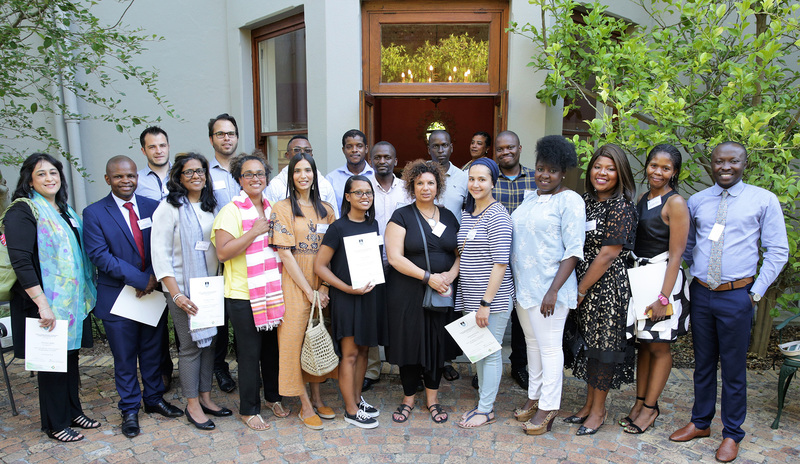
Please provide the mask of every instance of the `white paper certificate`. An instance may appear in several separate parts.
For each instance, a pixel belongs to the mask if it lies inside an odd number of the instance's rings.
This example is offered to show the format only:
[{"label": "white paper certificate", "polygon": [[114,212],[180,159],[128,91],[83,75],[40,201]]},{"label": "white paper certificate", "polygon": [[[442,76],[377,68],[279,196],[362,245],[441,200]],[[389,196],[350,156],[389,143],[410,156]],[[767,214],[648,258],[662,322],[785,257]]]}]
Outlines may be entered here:
[{"label": "white paper certificate", "polygon": [[628,275],[632,292],[631,305],[635,313],[637,320],[649,319],[645,313],[646,307],[655,301],[662,288],[667,267],[667,261],[663,261],[658,263],[654,263],[643,266],[628,269]]},{"label": "white paper certificate", "polygon": [[375,285],[383,284],[385,281],[383,270],[382,257],[379,245],[379,235],[375,232],[345,237],[343,239],[347,261],[350,272],[351,282],[352,288],[357,289],[361,288],[371,282]]},{"label": "white paper certificate", "polygon": [[25,371],[55,372],[67,372],[68,330],[68,320],[57,320],[53,330],[49,331],[39,326],[40,320],[36,318],[26,318],[25,347]]},{"label": "white paper certificate", "polygon": [[476,312],[468,312],[462,317],[444,326],[471,362],[474,363],[501,349],[501,346],[487,327],[482,328],[477,326],[476,319]]},{"label": "white paper certificate", "polygon": [[214,277],[196,278],[191,278],[189,285],[189,293],[191,301],[197,306],[197,314],[189,317],[190,326],[190,330],[212,327],[223,325],[224,321],[224,280],[223,276],[212,276]]},{"label": "white paper certificate", "polygon": [[164,294],[157,290],[150,293],[139,298],[136,297],[136,289],[126,285],[119,294],[110,312],[115,315],[155,327],[158,323],[163,313],[166,306],[166,302]]}]

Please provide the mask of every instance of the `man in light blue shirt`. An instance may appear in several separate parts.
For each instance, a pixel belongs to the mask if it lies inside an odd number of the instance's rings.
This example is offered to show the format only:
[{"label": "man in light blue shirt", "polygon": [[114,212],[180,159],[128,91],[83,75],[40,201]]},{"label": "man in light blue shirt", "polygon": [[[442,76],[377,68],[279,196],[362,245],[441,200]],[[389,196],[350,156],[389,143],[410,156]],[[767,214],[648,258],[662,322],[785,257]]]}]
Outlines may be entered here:
[{"label": "man in light blue shirt", "polygon": [[371,166],[367,163],[366,157],[369,150],[364,133],[356,129],[346,131],[342,138],[342,151],[346,159],[346,164],[330,172],[326,177],[333,187],[336,198],[335,210],[340,213],[344,187],[347,180],[354,175],[362,175],[370,177],[374,175],[374,171]]},{"label": "man in light blue shirt", "polygon": [[169,144],[167,132],[157,126],[152,126],[143,130],[139,137],[142,153],[147,157],[147,167],[138,171],[139,180],[136,194],[160,202],[168,193],[166,185],[169,172],[171,165],[169,155]]},{"label": "man in light blue shirt", "polygon": [[[788,259],[789,250],[784,217],[776,195],[764,189],[746,184],[741,180],[747,163],[747,153],[744,146],[735,142],[724,142],[716,147],[711,154],[712,176],[716,184],[689,198],[690,227],[686,250],[683,256],[694,278],[690,288],[692,307],[691,313],[695,360],[694,385],[695,400],[690,423],[670,436],[671,441],[682,442],[710,435],[710,425],[715,413],[717,390],[717,362],[721,365],[722,389],[721,413],[723,425],[723,440],[716,453],[716,460],[728,463],[737,457],[739,443],[745,436],[741,427],[746,415],[746,357],[755,305],[778,276]],[[761,268],[757,269],[760,248],[765,248]]]},{"label": "man in light blue shirt", "polygon": [[[273,205],[282,200],[287,198],[288,192],[287,185],[289,177],[288,164],[270,180],[265,190],[265,194],[269,201]],[[289,140],[285,154],[285,159],[290,160],[296,155],[300,153],[304,153],[313,157],[313,149],[307,137],[303,135],[295,135]],[[336,218],[338,218],[338,208],[336,204],[336,196],[333,188],[318,169],[316,173],[321,200],[330,204],[333,208]]]},{"label": "man in light blue shirt", "polygon": [[467,195],[468,174],[457,167],[449,161],[453,151],[453,144],[450,136],[448,132],[441,130],[435,130],[430,135],[428,142],[428,154],[433,161],[439,163],[446,171],[445,189],[436,204],[444,207],[451,211],[460,223],[461,219],[461,214]]}]

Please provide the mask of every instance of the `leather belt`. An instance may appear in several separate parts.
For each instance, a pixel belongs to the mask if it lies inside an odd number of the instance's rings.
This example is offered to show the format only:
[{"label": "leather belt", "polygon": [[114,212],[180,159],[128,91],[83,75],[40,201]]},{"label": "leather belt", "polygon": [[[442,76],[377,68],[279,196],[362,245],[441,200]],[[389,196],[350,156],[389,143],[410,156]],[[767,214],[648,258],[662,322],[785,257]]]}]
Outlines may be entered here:
[{"label": "leather belt", "polygon": [[738,289],[742,288],[755,281],[753,277],[745,278],[730,282],[722,283],[716,289],[711,289],[707,283],[699,279],[695,278],[695,279],[699,284],[708,289],[714,291],[726,291]]}]

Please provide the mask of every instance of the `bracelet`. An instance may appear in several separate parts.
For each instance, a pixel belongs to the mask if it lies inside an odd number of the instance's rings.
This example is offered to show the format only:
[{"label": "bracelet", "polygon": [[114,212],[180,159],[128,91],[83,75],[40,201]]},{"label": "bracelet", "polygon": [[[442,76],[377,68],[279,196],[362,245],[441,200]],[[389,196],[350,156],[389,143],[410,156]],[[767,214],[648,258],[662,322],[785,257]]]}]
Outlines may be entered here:
[{"label": "bracelet", "polygon": [[580,297],[586,297],[588,292],[587,293],[583,293],[578,290],[577,292]]},{"label": "bracelet", "polygon": [[481,299],[480,302],[480,306],[485,307],[490,307],[492,303],[487,301],[483,299]]},{"label": "bracelet", "polygon": [[429,271],[425,271],[424,277],[423,277],[422,282],[424,285],[428,284],[429,280],[431,275]]},{"label": "bracelet", "polygon": [[41,291],[37,294],[35,296],[31,297],[31,300],[34,300],[40,296],[43,295],[43,290]]},{"label": "bracelet", "polygon": [[177,299],[182,296],[186,296],[185,295],[181,293],[177,293],[173,298],[173,302],[177,304]]},{"label": "bracelet", "polygon": [[320,285],[326,287],[330,288],[330,284],[326,282],[322,281],[321,281]]}]

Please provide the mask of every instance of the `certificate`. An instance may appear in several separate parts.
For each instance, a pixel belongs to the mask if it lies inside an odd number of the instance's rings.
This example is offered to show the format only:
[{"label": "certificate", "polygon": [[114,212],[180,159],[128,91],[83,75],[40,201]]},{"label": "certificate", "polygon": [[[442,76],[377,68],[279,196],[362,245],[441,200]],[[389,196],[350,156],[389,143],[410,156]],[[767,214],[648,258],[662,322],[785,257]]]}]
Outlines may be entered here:
[{"label": "certificate", "polygon": [[487,327],[478,327],[476,320],[476,312],[468,312],[462,317],[444,326],[459,346],[470,361],[474,363],[501,349],[501,345]]},{"label": "certificate", "polygon": [[136,297],[136,289],[126,285],[119,294],[110,312],[115,315],[128,319],[155,327],[160,320],[166,306],[166,302],[164,294],[157,290],[150,293],[139,298]]},{"label": "certificate", "polygon": [[377,285],[385,282],[379,237],[376,232],[368,233],[345,237],[343,239],[347,261],[350,273],[351,284],[354,289],[359,289],[370,283]]},{"label": "certificate", "polygon": [[191,301],[197,306],[197,314],[189,317],[190,330],[220,326],[224,324],[224,280],[223,276],[211,276],[213,277],[195,278],[191,278],[189,284],[189,293]]},{"label": "certificate", "polygon": [[36,318],[26,318],[25,333],[25,371],[55,372],[67,373],[68,329],[68,320],[57,320],[53,331],[40,327],[40,320]]}]

